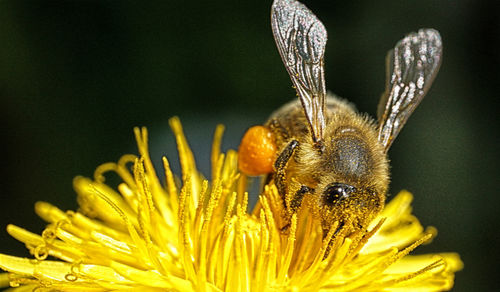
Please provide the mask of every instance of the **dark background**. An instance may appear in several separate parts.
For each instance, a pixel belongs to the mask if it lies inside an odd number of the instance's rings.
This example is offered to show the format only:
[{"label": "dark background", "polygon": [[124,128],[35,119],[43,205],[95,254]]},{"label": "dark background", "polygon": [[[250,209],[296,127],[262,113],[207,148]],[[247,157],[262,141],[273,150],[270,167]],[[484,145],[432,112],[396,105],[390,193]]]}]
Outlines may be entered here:
[{"label": "dark background", "polygon": [[[274,44],[269,22],[271,1],[161,1],[140,5],[117,1],[66,1],[54,2],[0,1],[0,87],[3,158],[2,164],[0,226],[13,223],[39,233],[45,224],[32,212],[36,200],[50,201],[63,209],[77,209],[72,183],[74,175],[92,176],[94,168],[104,162],[117,160],[124,153],[136,153],[132,130],[133,126],[147,126],[150,131],[151,148],[156,161],[165,153],[174,161],[176,153],[167,121],[173,115],[180,116],[202,171],[209,172],[208,155],[214,128],[217,123],[224,123],[227,128],[223,149],[236,148],[246,127],[263,122],[272,110],[294,98],[295,94]],[[430,92],[393,145],[389,155],[392,161],[392,195],[404,188],[414,193],[414,212],[424,224],[436,226],[440,233],[431,245],[420,247],[419,252],[457,251],[465,263],[465,269],[457,274],[455,291],[491,291],[498,287],[499,240],[498,133],[497,116],[499,52],[493,42],[500,34],[498,13],[483,1],[311,1],[305,2],[324,23],[330,33],[326,54],[326,82],[329,89],[357,104],[359,110],[373,115],[385,81],[385,53],[407,33],[422,27],[431,27],[440,31],[444,45],[443,64]],[[2,230],[0,252],[28,256],[24,247]]]}]

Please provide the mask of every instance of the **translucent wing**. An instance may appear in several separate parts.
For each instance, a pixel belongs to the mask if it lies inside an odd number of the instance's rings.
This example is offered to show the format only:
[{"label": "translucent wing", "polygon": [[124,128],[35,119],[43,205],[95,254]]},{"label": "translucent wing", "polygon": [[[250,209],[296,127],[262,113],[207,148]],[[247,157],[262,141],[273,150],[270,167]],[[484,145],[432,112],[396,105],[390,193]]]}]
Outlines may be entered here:
[{"label": "translucent wing", "polygon": [[415,33],[411,33],[397,43],[394,49],[389,52],[387,58],[387,79],[386,90],[380,101],[378,110],[379,130],[378,139],[384,146],[387,151],[411,114],[424,97],[431,85],[438,71],[441,62],[442,52],[442,44],[440,36],[436,30],[430,29],[422,29]]},{"label": "translucent wing", "polygon": [[280,54],[294,86],[296,89],[312,132],[314,141],[319,143],[323,138],[323,134],[325,126],[325,100],[326,90],[325,85],[323,59],[327,38],[327,32],[323,25],[316,17],[306,6],[299,2],[294,0],[275,0],[272,7],[271,16],[271,21],[274,37]]}]

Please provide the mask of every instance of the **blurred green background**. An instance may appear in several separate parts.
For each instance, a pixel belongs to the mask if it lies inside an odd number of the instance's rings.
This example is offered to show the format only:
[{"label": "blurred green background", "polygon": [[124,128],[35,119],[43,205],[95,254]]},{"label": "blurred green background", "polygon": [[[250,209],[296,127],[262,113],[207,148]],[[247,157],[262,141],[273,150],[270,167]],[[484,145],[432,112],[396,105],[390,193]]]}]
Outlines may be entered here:
[{"label": "blurred green background", "polygon": [[[95,167],[104,162],[115,161],[124,153],[136,153],[132,130],[133,126],[148,126],[152,148],[155,160],[166,154],[175,161],[176,152],[167,120],[174,115],[180,116],[201,169],[207,174],[209,167],[208,158],[213,130],[217,123],[224,123],[227,129],[223,149],[236,148],[247,126],[263,122],[272,110],[296,97],[274,44],[269,19],[271,1],[151,1],[139,4],[122,1],[0,1],[0,84],[2,141],[4,157],[2,164],[0,226],[14,223],[36,232],[43,231],[44,223],[33,213],[33,204],[38,200],[50,201],[63,209],[77,209],[72,183],[74,175],[91,176]],[[326,53],[326,82],[329,89],[357,104],[359,110],[373,115],[385,82],[385,53],[407,33],[422,27],[433,27],[441,32],[444,45],[443,64],[431,90],[393,145],[389,155],[392,161],[392,195],[404,188],[414,193],[414,212],[424,224],[436,226],[440,233],[432,244],[418,248],[418,252],[458,251],[465,263],[465,269],[457,274],[455,291],[491,291],[499,288],[497,278],[500,245],[498,168],[499,162],[498,116],[499,50],[494,44],[500,34],[498,13],[484,1],[434,1],[310,1],[305,2],[325,24],[330,35]],[[0,252],[28,256],[24,246],[8,236],[2,227]]]}]

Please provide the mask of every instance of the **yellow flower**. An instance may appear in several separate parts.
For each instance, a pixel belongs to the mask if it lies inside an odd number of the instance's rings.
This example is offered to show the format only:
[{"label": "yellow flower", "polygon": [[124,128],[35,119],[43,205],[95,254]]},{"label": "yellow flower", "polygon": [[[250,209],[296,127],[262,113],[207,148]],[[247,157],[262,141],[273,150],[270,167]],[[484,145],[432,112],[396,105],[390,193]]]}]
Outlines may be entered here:
[{"label": "yellow flower", "polygon": [[[165,184],[161,183],[149,156],[146,129],[135,129],[140,156],[125,155],[116,163],[106,163],[97,168],[93,179],[77,177],[73,180],[81,210],[64,212],[49,203],[38,202],[35,209],[38,215],[49,223],[40,236],[13,225],[7,227],[8,233],[26,245],[34,259],[22,258],[0,254],[0,268],[8,272],[0,276],[0,284],[13,286],[16,291],[160,291],[168,290],[187,291],[267,291],[271,290],[310,291],[324,290],[347,291],[405,291],[409,290],[438,291],[450,289],[453,284],[454,273],[463,267],[458,254],[450,253],[412,256],[408,254],[419,245],[430,240],[435,232],[432,228],[425,231],[410,209],[411,194],[403,191],[389,203],[367,231],[347,235],[341,231],[334,235],[331,231],[324,239],[319,224],[303,210],[293,216],[291,225],[286,235],[279,229],[283,205],[274,185],[266,185],[255,208],[249,214],[245,178],[237,172],[237,154],[233,151],[223,154],[219,151],[223,129],[221,125],[216,129],[212,152],[212,178],[209,182],[197,171],[193,155],[183,134],[179,120],[175,118],[169,120],[176,137],[183,176],[179,180],[171,172],[167,158],[163,158]],[[109,171],[117,173],[123,181],[115,188],[106,185],[103,174]]]}]

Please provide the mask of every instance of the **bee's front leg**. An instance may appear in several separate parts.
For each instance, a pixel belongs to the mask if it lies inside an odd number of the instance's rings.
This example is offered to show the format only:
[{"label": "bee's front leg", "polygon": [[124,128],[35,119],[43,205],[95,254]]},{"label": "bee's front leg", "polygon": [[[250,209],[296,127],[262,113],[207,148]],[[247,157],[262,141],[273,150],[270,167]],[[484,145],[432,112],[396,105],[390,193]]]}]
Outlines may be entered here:
[{"label": "bee's front leg", "polygon": [[287,199],[284,199],[286,212],[285,217],[285,223],[283,227],[281,227],[281,231],[286,234],[287,232],[288,234],[288,228],[290,227],[292,215],[297,212],[297,211],[301,205],[303,199],[305,194],[313,191],[314,190],[304,185],[302,185],[298,191],[291,197],[288,204],[287,203]]},{"label": "bee's front leg", "polygon": [[305,185],[302,185],[299,190],[297,190],[293,197],[290,199],[289,206],[287,206],[288,211],[290,214],[290,216],[298,210],[301,205],[303,198],[306,193],[310,193],[314,190]]},{"label": "bee's front leg", "polygon": [[274,166],[276,172],[275,175],[275,182],[279,193],[282,198],[286,198],[287,190],[286,167],[290,159],[293,155],[296,149],[299,144],[297,140],[292,139],[282,151],[275,161]]},{"label": "bee's front leg", "polygon": [[299,144],[297,140],[293,139],[287,145],[282,151],[276,160],[274,166],[276,171],[275,176],[275,183],[277,187],[278,192],[283,199],[284,205],[286,212],[285,217],[286,223],[284,227],[282,227],[282,231],[286,231],[288,229],[292,215],[297,212],[301,204],[305,194],[313,191],[314,190],[305,185],[301,185],[299,189],[289,198],[287,195],[289,190],[287,184],[286,169],[288,162],[291,158],[295,152]]}]

